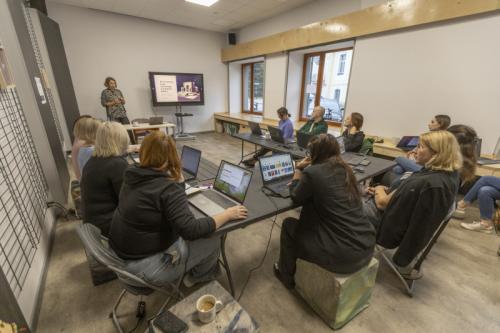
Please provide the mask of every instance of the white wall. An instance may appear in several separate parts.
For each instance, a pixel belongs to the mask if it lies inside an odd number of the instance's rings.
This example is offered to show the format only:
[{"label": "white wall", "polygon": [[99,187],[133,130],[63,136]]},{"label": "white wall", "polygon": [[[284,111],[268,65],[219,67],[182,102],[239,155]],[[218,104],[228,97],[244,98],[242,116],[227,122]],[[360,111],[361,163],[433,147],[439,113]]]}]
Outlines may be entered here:
[{"label": "white wall", "polygon": [[127,112],[130,119],[150,116],[154,114],[163,116],[170,121],[174,121],[175,107],[158,107],[153,110],[148,75],[149,71],[204,73],[205,106],[184,106],[183,111],[193,113],[194,117],[185,120],[186,132],[213,130],[213,112],[223,112],[227,110],[227,68],[220,60],[220,50],[225,44],[226,34],[210,32],[100,11],[70,6],[49,2],[48,7],[49,16],[59,23],[81,114],[90,114],[104,119],[106,113],[100,103],[100,93],[104,88],[103,83],[106,76],[116,77],[119,89],[125,94]]},{"label": "white wall", "polygon": [[288,53],[280,53],[265,56],[265,61],[264,108],[264,118],[277,118],[276,110],[285,105],[286,84],[287,76],[287,71]]},{"label": "white wall", "polygon": [[361,112],[365,117],[365,132],[388,137],[400,137],[404,135],[416,135],[427,130],[427,124],[433,115],[443,113],[451,116],[452,124],[462,123],[472,126],[483,139],[483,153],[491,153],[500,133],[500,45],[498,35],[500,28],[500,14],[471,18],[455,22],[360,39],[356,42],[347,107],[349,112]]}]

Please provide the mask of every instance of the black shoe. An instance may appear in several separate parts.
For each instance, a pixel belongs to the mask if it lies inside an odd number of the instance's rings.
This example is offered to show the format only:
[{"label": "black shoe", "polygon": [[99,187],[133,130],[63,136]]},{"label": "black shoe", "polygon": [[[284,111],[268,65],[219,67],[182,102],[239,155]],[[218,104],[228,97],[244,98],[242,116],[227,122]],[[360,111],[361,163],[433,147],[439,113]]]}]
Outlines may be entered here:
[{"label": "black shoe", "polygon": [[253,168],[255,166],[256,162],[256,160],[252,158],[253,159],[248,159],[241,162],[245,165],[245,166]]},{"label": "black shoe", "polygon": [[274,263],[273,266],[273,271],[275,276],[287,289],[291,290],[295,288],[295,284],[292,280],[292,282],[288,282],[284,280],[279,270],[278,263]]}]

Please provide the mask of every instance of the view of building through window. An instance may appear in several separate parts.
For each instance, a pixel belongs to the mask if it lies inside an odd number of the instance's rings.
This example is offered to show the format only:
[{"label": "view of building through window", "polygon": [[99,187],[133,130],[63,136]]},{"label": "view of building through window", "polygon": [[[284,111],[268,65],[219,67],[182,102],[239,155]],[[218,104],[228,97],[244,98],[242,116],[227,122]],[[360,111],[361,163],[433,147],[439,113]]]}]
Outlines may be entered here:
[{"label": "view of building through window", "polygon": [[353,49],[343,49],[345,50],[329,51],[319,53],[307,54],[304,57],[304,70],[302,86],[301,113],[301,119],[304,119],[311,115],[315,105],[321,105],[326,109],[325,116],[325,120],[336,122],[341,122],[343,118],[347,93]]},{"label": "view of building through window", "polygon": [[264,62],[258,62],[254,63],[242,64],[242,88],[243,92],[242,97],[242,111],[249,113],[262,113],[264,104]]}]

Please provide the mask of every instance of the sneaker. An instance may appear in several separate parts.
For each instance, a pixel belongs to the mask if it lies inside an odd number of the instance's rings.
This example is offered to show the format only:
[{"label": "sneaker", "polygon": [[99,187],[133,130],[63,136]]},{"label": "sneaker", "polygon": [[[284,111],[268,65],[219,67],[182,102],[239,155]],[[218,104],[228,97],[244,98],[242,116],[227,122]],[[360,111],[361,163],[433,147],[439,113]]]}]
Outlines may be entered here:
[{"label": "sneaker", "polygon": [[465,229],[472,231],[476,231],[484,233],[491,234],[493,230],[493,228],[491,225],[487,226],[486,227],[483,223],[476,221],[475,221],[471,223],[460,223],[460,226]]},{"label": "sneaker", "polygon": [[189,273],[187,274],[185,274],[185,275],[182,282],[183,282],[183,284],[186,288],[190,288],[197,284],[198,283],[194,281]]},{"label": "sneaker", "polygon": [[457,208],[454,212],[452,216],[452,217],[457,219],[461,219],[465,218],[465,216],[466,214],[464,209]]}]

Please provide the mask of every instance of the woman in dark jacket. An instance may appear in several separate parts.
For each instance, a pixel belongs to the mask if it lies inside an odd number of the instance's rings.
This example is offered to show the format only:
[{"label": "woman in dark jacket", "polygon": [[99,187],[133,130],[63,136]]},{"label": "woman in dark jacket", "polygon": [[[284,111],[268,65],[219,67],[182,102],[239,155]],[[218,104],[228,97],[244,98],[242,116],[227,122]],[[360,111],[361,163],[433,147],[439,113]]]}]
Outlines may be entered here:
[{"label": "woman in dark jacket", "polygon": [[435,131],[421,135],[416,153],[416,161],[425,168],[398,182],[393,183],[390,188],[378,186],[367,191],[373,195],[373,200],[366,201],[364,207],[366,213],[370,220],[377,228],[377,243],[386,248],[392,249],[398,247],[393,259],[401,274],[412,278],[412,261],[424,248],[436,231],[454,202],[459,183],[459,177],[458,172],[462,165],[462,159],[458,142],[452,134],[446,131]]},{"label": "woman in dark jacket", "polygon": [[245,218],[248,214],[244,206],[234,206],[215,216],[196,219],[190,211],[183,184],[180,162],[173,139],[161,131],[155,131],[145,137],[139,152],[140,164],[129,166],[125,172],[123,186],[120,194],[119,205],[114,214],[110,234],[110,246],[119,256],[127,261],[127,270],[135,274],[140,274],[150,283],[161,286],[169,284],[183,276],[185,270],[190,272],[185,281],[187,285],[214,279],[217,272],[217,261],[219,253],[219,237],[201,238],[209,235],[230,220]]},{"label": "woman in dark jacket", "polygon": [[314,263],[332,272],[343,274],[350,274],[367,265],[372,258],[375,241],[375,230],[363,214],[361,197],[357,182],[351,169],[341,158],[339,145],[334,137],[328,134],[323,134],[313,138],[309,144],[311,157],[303,160],[297,164],[294,178],[290,186],[291,197],[295,204],[303,205],[299,220],[292,218],[284,219],[281,231],[280,254],[279,262],[274,266],[275,274],[285,286],[290,289],[294,287],[294,276],[296,268],[296,259],[300,258]]},{"label": "woman in dark jacket", "polygon": [[359,152],[362,146],[365,135],[361,129],[363,125],[364,119],[361,113],[354,112],[345,118],[344,124],[346,128],[342,134],[344,140],[345,150],[348,152]]},{"label": "woman in dark jacket", "polygon": [[88,161],[83,169],[81,180],[81,190],[83,222],[93,224],[100,228],[103,235],[108,237],[110,226],[114,211],[118,205],[118,200],[123,178],[123,174],[128,165],[125,156],[129,142],[129,138],[126,130],[121,124],[114,122],[106,122],[99,125],[96,135],[94,150],[91,157]]}]

